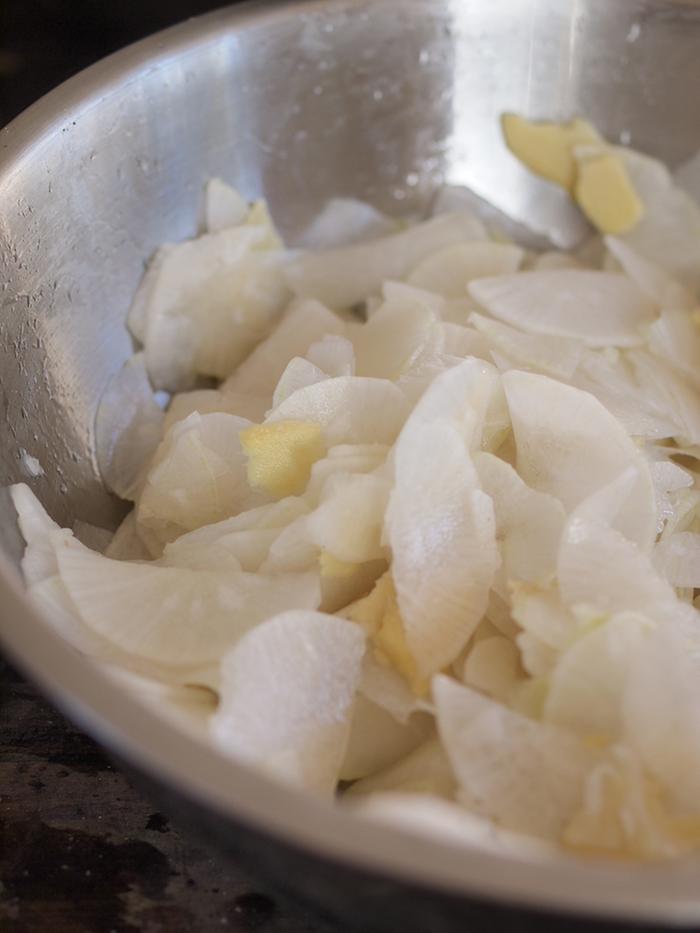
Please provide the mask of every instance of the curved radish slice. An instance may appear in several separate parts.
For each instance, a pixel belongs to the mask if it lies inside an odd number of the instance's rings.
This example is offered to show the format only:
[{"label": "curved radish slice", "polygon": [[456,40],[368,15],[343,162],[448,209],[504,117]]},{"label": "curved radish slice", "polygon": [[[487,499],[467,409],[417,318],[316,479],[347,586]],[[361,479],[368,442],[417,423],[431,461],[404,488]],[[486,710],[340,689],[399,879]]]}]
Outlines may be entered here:
[{"label": "curved radish slice", "polygon": [[665,310],[651,326],[649,330],[649,346],[652,351],[666,360],[675,370],[679,371],[692,383],[696,390],[700,388],[700,327],[694,317],[685,310]]},{"label": "curved radish slice", "polygon": [[559,543],[566,519],[566,513],[561,503],[550,495],[529,488],[508,463],[486,452],[476,452],[474,462],[483,491],[490,496],[493,502],[496,524],[496,537],[500,546],[504,572],[507,579],[537,582],[546,582],[555,575]]},{"label": "curved radish slice", "polygon": [[653,320],[655,310],[653,304],[623,275],[598,271],[565,269],[526,272],[474,281],[469,285],[470,295],[496,318],[528,333],[574,338],[591,347],[612,346],[636,346],[643,342],[641,328]]},{"label": "curved radish slice", "polygon": [[185,532],[223,519],[235,514],[251,503],[252,494],[247,482],[246,461],[238,434],[251,424],[243,419],[223,413],[198,414],[194,413],[182,422],[176,423],[158,448],[137,505],[137,520],[140,525],[150,530],[163,545]]},{"label": "curved radish slice", "polygon": [[255,422],[262,421],[269,407],[269,400],[255,396],[239,394],[210,389],[201,389],[188,392],[177,393],[172,398],[165,414],[163,425],[163,436],[178,422],[183,421],[195,412],[201,415],[217,412],[231,414]]},{"label": "curved radish slice", "polygon": [[638,253],[626,242],[611,236],[605,236],[604,242],[610,252],[620,264],[627,275],[651,301],[661,308],[691,310],[695,303],[691,294],[662,268]]},{"label": "curved radish slice", "polygon": [[95,421],[95,452],[102,477],[107,486],[122,498],[133,499],[142,481],[145,468],[161,439],[165,414],[155,400],[147,375],[143,353],[131,356],[118,373],[112,379],[101,397]]},{"label": "curved radish slice", "polygon": [[352,198],[335,198],[330,200],[312,222],[294,242],[295,247],[312,250],[337,248],[372,238],[376,238],[392,234],[397,229],[397,222],[384,215],[369,204]]},{"label": "curved radish slice", "polygon": [[574,374],[582,356],[582,345],[577,341],[566,338],[541,335],[535,336],[521,332],[502,323],[486,317],[475,312],[470,315],[469,322],[494,348],[516,363],[525,367],[534,369],[564,380],[569,380]]},{"label": "curved radish slice", "polygon": [[481,446],[484,433],[496,427],[501,428],[507,415],[499,376],[493,364],[471,357],[444,371],[432,381],[408,417],[397,445],[397,453],[404,442],[404,436],[409,437],[418,426],[440,421],[450,423],[463,437],[468,447],[476,450]]},{"label": "curved radish slice", "polygon": [[394,441],[406,417],[408,407],[404,394],[389,380],[364,377],[337,377],[297,390],[268,416],[267,422],[285,421],[310,421],[322,425],[327,445],[367,443],[378,443],[389,444]]},{"label": "curved radish slice", "polygon": [[305,254],[288,264],[285,270],[286,282],[297,296],[315,298],[334,309],[348,308],[381,291],[382,284],[388,280],[400,280],[425,257],[444,247],[475,238],[475,232],[471,217],[457,213],[440,216],[386,237],[338,249]]},{"label": "curved radish slice", "polygon": [[54,543],[55,536],[62,535],[69,539],[73,537],[69,531],[63,531],[57,523],[53,521],[28,485],[20,483],[9,487],[10,496],[18,517],[19,529],[26,543],[25,551],[21,561],[22,572],[27,586],[32,586],[58,574]]},{"label": "curved radish slice", "polygon": [[211,733],[220,748],[231,756],[262,768],[275,776],[309,789],[329,794],[334,790],[347,744],[354,700],[359,682],[366,637],[359,627],[345,620],[319,613],[289,611],[271,618],[247,634],[222,661],[221,704],[211,723]]},{"label": "curved radish slice", "polygon": [[385,533],[393,555],[392,569],[407,645],[416,663],[418,677],[422,679],[443,668],[457,657],[484,614],[488,603],[488,595],[499,560],[492,502],[479,488],[478,479],[462,438],[449,423],[417,424],[409,433],[404,433],[396,455],[396,480],[387,511]]},{"label": "curved radish slice", "polygon": [[628,467],[633,465],[632,487],[624,507],[618,516],[616,525],[628,538],[647,551],[655,538],[656,514],[654,490],[647,463],[641,452],[614,417],[592,395],[541,375],[512,371],[502,377],[510,411],[517,450],[517,470],[527,484],[560,500],[567,510],[571,510],[592,493],[609,483]]},{"label": "curved radish slice", "polygon": [[549,687],[543,709],[543,718],[548,722],[577,731],[584,736],[614,740],[620,736],[622,726],[621,709],[627,668],[638,639],[643,639],[653,626],[646,617],[633,613],[620,613],[589,631],[582,634],[563,652],[549,676]]},{"label": "curved radish slice", "polygon": [[210,233],[237,226],[244,223],[249,211],[249,206],[246,200],[234,188],[217,178],[213,178],[208,181],[205,191],[205,226]]},{"label": "curved radish slice", "polygon": [[516,272],[524,256],[524,251],[519,247],[509,244],[484,241],[459,244],[433,253],[416,266],[405,280],[409,285],[450,298],[465,298],[468,283],[474,279]]},{"label": "curved radish slice", "polygon": [[604,612],[637,611],[654,620],[677,617],[682,610],[673,590],[654,570],[649,556],[617,529],[618,517],[628,510],[628,504],[635,494],[635,467],[630,467],[612,482],[593,494],[576,508],[569,518],[563,534],[558,561],[558,577],[561,596],[566,605],[586,604]]},{"label": "curved radish slice", "polygon": [[414,302],[395,301],[387,302],[380,306],[367,323],[357,331],[353,338],[356,355],[358,375],[380,377],[396,380],[405,373],[418,367],[422,360],[428,359],[441,351],[443,343],[442,327],[434,312],[426,308],[417,306]]},{"label": "curved radish slice", "polygon": [[321,503],[308,517],[307,524],[310,540],[342,562],[361,563],[385,557],[385,551],[381,543],[381,534],[390,488],[387,482],[373,475],[339,473],[330,477],[325,485]]},{"label": "curved radish slice", "polygon": [[343,336],[346,328],[344,322],[334,313],[317,301],[309,300],[291,303],[273,332],[261,342],[222,385],[222,391],[270,398],[288,363],[296,356],[303,357],[311,345],[328,335]]},{"label": "curved radish slice", "polygon": [[124,652],[167,666],[196,666],[216,660],[249,629],[284,608],[316,608],[320,599],[318,574],[311,573],[270,576],[227,571],[202,571],[114,561],[80,547],[58,547],[57,555],[60,574],[70,597],[85,624]]},{"label": "curved radish slice", "polygon": [[440,674],[433,679],[433,692],[436,704],[439,733],[460,787],[460,800],[470,809],[494,820],[507,829],[556,840],[578,804],[585,777],[596,761],[596,757],[575,735],[557,727],[532,721]]}]

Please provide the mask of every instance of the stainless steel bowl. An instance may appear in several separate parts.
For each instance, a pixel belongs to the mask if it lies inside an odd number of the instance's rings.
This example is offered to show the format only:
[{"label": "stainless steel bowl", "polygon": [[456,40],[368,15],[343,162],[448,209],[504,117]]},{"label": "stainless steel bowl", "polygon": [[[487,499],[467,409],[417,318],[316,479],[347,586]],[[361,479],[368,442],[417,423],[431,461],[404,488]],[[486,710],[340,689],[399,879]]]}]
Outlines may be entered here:
[{"label": "stainless steel bowl", "polygon": [[[312,0],[238,7],[183,24],[115,55],[51,93],[0,133],[0,393],[4,414],[0,452],[0,484],[25,480],[26,453],[38,459],[45,473],[28,481],[59,522],[115,523],[123,507],[104,491],[95,462],[93,420],[99,395],[132,348],[123,321],[146,261],[159,243],[192,235],[196,229],[203,181],[221,175],[251,197],[264,193],[283,231],[291,237],[331,195],[355,195],[393,212],[422,209],[441,182],[466,183],[517,218],[542,210],[555,226],[562,206],[507,153],[500,139],[496,116],[504,109],[557,119],[585,113],[611,139],[622,138],[674,165],[700,149],[700,11],[694,4],[659,0]],[[523,905],[542,910],[682,924],[700,923],[698,863],[636,868],[549,856],[480,854],[369,825],[232,764],[139,707],[59,639],[27,603],[16,567],[21,545],[9,504],[2,500],[0,583],[2,641],[11,654],[57,703],[103,743],[173,796],[225,846],[244,853],[262,871],[367,927],[397,930],[448,930],[484,914],[478,904]]]}]

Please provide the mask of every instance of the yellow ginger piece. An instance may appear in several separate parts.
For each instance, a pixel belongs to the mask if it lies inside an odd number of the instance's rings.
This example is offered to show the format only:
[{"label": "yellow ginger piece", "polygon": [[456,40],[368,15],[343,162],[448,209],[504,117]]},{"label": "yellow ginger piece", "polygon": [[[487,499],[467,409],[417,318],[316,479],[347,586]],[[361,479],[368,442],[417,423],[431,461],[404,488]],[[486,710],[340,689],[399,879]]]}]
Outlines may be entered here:
[{"label": "yellow ginger piece", "polygon": [[534,172],[573,193],[577,172],[577,167],[573,152],[575,146],[588,144],[598,144],[602,142],[601,137],[591,125],[583,120],[577,119],[565,124],[529,121],[519,115],[507,113],[502,116],[502,127],[506,143],[513,154]]},{"label": "yellow ginger piece", "polygon": [[367,596],[351,605],[345,613],[348,619],[361,625],[367,633],[379,659],[391,665],[405,678],[415,695],[422,696],[427,693],[428,683],[418,677],[416,662],[407,644],[404,626],[398,605],[395,588],[390,572],[386,572],[376,583],[373,589]]},{"label": "yellow ginger piece", "polygon": [[578,172],[574,192],[575,199],[585,215],[601,233],[615,235],[625,233],[638,223],[644,212],[643,205],[631,183],[624,165],[620,157],[614,153],[600,150],[596,155],[583,157],[578,163]]},{"label": "yellow ginger piece", "polygon": [[321,577],[328,578],[344,578],[352,576],[357,570],[358,564],[341,560],[336,557],[329,551],[325,549],[321,551],[319,558]]},{"label": "yellow ginger piece", "polygon": [[312,465],[325,454],[321,425],[313,422],[297,421],[277,421],[253,426],[242,431],[239,436],[244,451],[248,457],[247,477],[251,487],[262,490],[278,498],[302,494],[308,482]]}]

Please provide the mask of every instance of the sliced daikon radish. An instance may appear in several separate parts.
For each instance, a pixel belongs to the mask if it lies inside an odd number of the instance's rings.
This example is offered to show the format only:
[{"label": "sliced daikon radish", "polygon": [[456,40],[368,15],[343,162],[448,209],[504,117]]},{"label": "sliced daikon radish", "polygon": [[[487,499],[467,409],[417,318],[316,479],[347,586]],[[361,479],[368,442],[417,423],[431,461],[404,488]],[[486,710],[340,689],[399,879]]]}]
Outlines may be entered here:
[{"label": "sliced daikon radish", "polygon": [[654,490],[646,460],[621,426],[593,396],[544,376],[515,371],[504,374],[503,383],[510,410],[517,449],[517,470],[526,483],[559,499],[567,510],[572,509],[590,494],[613,480],[628,467],[633,466],[635,472],[631,475],[632,489],[625,506],[618,516],[616,526],[631,540],[648,550],[655,536],[656,516]]},{"label": "sliced daikon radish", "polygon": [[669,536],[658,543],[655,547],[653,554],[653,563],[658,572],[674,587],[685,587],[700,588],[700,534],[689,532],[679,532]]},{"label": "sliced daikon radish", "polygon": [[470,295],[496,318],[528,333],[573,338],[591,347],[612,346],[635,346],[643,343],[642,328],[653,320],[655,306],[625,276],[589,270],[546,270],[520,273],[473,281],[469,286]]},{"label": "sliced daikon radish", "polygon": [[306,359],[331,377],[342,376],[354,376],[356,372],[356,365],[354,348],[352,342],[344,336],[328,334],[310,345],[306,353]]},{"label": "sliced daikon radish", "polygon": [[355,695],[359,683],[365,640],[362,630],[350,622],[318,613],[290,611],[277,615],[248,633],[225,658],[222,664],[221,703],[211,722],[212,736],[221,749],[235,758],[257,766],[277,777],[322,793],[330,794],[335,788],[347,744]]},{"label": "sliced daikon radish", "polygon": [[621,613],[583,633],[564,651],[549,676],[549,688],[544,706],[543,717],[546,721],[577,731],[584,736],[613,740],[620,737],[622,726],[621,712],[627,665],[638,639],[643,638],[653,625],[643,616],[632,613]]},{"label": "sliced daikon radish", "polygon": [[469,282],[475,279],[516,272],[523,258],[525,251],[514,245],[486,241],[467,243],[451,246],[430,255],[419,263],[406,278],[408,284],[448,297],[461,298],[465,296]]},{"label": "sliced daikon radish", "polygon": [[481,639],[474,644],[467,656],[462,677],[465,684],[487,695],[505,702],[517,680],[520,673],[520,667],[518,650],[513,642],[508,638],[499,635]]},{"label": "sliced daikon radish", "polygon": [[195,666],[215,661],[250,628],[284,608],[316,608],[320,599],[318,574],[272,575],[193,570],[115,561],[74,546],[56,546],[61,578],[82,619],[88,627],[123,651],[166,666]]},{"label": "sliced daikon radish", "polygon": [[345,326],[341,318],[315,300],[292,302],[273,331],[238,367],[222,386],[222,391],[271,398],[274,389],[290,360],[296,356],[304,356],[311,345],[327,335],[344,335]]},{"label": "sliced daikon radish", "polygon": [[380,468],[385,462],[389,449],[388,445],[380,444],[341,444],[331,447],[328,451],[327,456],[315,462],[311,469],[311,475],[304,495],[306,500],[313,505],[318,504],[323,490],[329,478],[338,473],[356,474],[361,473],[369,473]]},{"label": "sliced daikon radish", "polygon": [[150,530],[163,545],[185,532],[226,518],[253,504],[246,476],[246,461],[238,435],[250,422],[224,413],[194,414],[174,425],[158,449],[144,485],[137,507],[137,520],[140,525]]},{"label": "sliced daikon radish", "polygon": [[691,314],[684,310],[665,310],[651,326],[649,332],[649,343],[651,351],[665,359],[675,371],[679,372],[691,382],[696,390],[700,389],[700,322]]},{"label": "sliced daikon radish", "polygon": [[117,560],[142,561],[151,559],[152,555],[139,534],[136,518],[136,512],[132,509],[119,526],[105,551],[105,556]]},{"label": "sliced daikon radish", "polygon": [[495,537],[495,524],[491,500],[479,488],[478,479],[463,440],[451,424],[437,422],[433,424],[417,424],[411,432],[403,434],[396,458],[396,479],[386,516],[386,533],[393,557],[392,570],[408,647],[413,655],[419,677],[426,677],[453,661],[462,649],[486,610],[489,591],[499,560]]},{"label": "sliced daikon radish", "polygon": [[319,547],[331,553],[340,560],[352,563],[360,563],[385,557],[385,550],[380,542],[390,487],[387,482],[373,475],[338,473],[328,479],[324,488],[320,505],[308,517],[309,536]]},{"label": "sliced daikon radish", "polygon": [[291,395],[298,390],[330,378],[323,370],[303,357],[295,357],[290,360],[275,388],[272,398],[272,409],[277,408],[281,404]]},{"label": "sliced daikon radish", "polygon": [[306,254],[291,262],[286,268],[286,281],[294,293],[301,297],[316,298],[334,309],[348,308],[379,292],[384,281],[402,279],[426,256],[448,246],[476,238],[474,226],[469,215],[447,214],[413,226],[389,236],[340,249]]},{"label": "sliced daikon radish", "polygon": [[510,465],[489,453],[477,452],[474,456],[474,462],[482,489],[493,501],[496,525],[496,536],[501,552],[501,558],[506,579],[545,582],[555,576],[559,543],[566,519],[566,513],[560,501],[548,494],[535,491],[526,485]]},{"label": "sliced daikon radish", "polygon": [[629,355],[638,380],[647,394],[659,408],[663,410],[668,420],[677,425],[678,436],[682,442],[691,445],[700,444],[700,406],[698,406],[698,390],[675,368],[648,353],[641,351],[635,351]]},{"label": "sliced daikon radish", "polygon": [[210,389],[202,389],[180,393],[173,396],[166,412],[163,427],[163,434],[166,434],[175,423],[183,421],[195,411],[201,415],[217,412],[228,413],[255,422],[262,421],[269,406],[269,401],[256,396],[242,395]]},{"label": "sliced daikon radish", "polygon": [[395,439],[407,415],[407,404],[403,394],[390,380],[361,377],[336,377],[296,391],[268,415],[268,423],[287,420],[315,422],[322,425],[326,441],[329,446],[340,444],[371,443],[391,444]]},{"label": "sliced daikon radish", "polygon": [[100,400],[95,423],[95,451],[102,477],[108,487],[122,498],[134,499],[143,480],[144,468],[152,456],[162,437],[164,413],[155,400],[147,375],[143,353],[131,356],[108,385]]},{"label": "sliced daikon radish", "polygon": [[665,270],[649,259],[636,252],[629,243],[608,235],[604,240],[606,246],[620,264],[627,275],[654,304],[661,308],[681,310],[690,310],[695,306],[692,294],[669,275]]},{"label": "sliced daikon radish", "polygon": [[579,803],[584,780],[597,759],[575,735],[557,727],[532,721],[484,697],[444,676],[434,678],[433,691],[437,706],[438,726],[442,741],[460,786],[460,800],[468,808],[492,819],[505,828],[549,839],[557,839]]},{"label": "sliced daikon radish", "polygon": [[568,520],[562,537],[558,563],[559,590],[566,605],[587,604],[603,612],[635,611],[647,615],[652,619],[672,618],[681,610],[672,588],[654,570],[649,556],[617,529],[620,514],[625,513],[628,502],[636,496],[635,467],[630,467],[606,486],[594,493],[574,510]]},{"label": "sliced daikon radish", "polygon": [[307,513],[308,509],[303,499],[290,497],[271,504],[258,507],[217,523],[204,526],[183,535],[165,546],[161,563],[170,566],[179,566],[205,570],[240,569],[255,573],[267,557],[271,546],[283,529],[296,519]]},{"label": "sliced daikon radish", "polygon": [[197,373],[225,378],[265,334],[281,312],[288,295],[281,276],[279,257],[259,248],[264,246],[265,230],[259,225],[229,228],[169,247],[156,260],[154,278],[145,280],[141,289],[146,289],[143,336],[147,369],[156,388],[175,390],[190,387]]},{"label": "sliced daikon radish", "polygon": [[499,351],[519,365],[534,369],[564,380],[569,380],[574,374],[582,356],[582,348],[580,342],[566,338],[526,334],[500,322],[472,312],[468,322]]},{"label": "sliced daikon radish", "polygon": [[575,636],[577,624],[575,616],[563,604],[556,586],[551,584],[546,587],[525,583],[511,583],[511,609],[513,618],[525,631],[556,650],[564,648]]},{"label": "sliced daikon radish", "polygon": [[208,181],[205,191],[205,221],[206,229],[211,233],[215,232],[244,223],[249,211],[248,203],[234,188],[217,178],[213,178]]},{"label": "sliced daikon radish", "polygon": [[68,538],[73,537],[69,531],[62,532],[57,523],[53,521],[27,484],[20,483],[10,487],[10,495],[18,517],[19,529],[26,543],[26,548],[20,564],[27,587],[31,586],[56,575],[58,571],[54,547],[52,540],[54,536],[62,534]]},{"label": "sliced daikon radish", "polygon": [[350,198],[334,198],[329,201],[320,213],[294,242],[295,246],[310,250],[318,250],[342,247],[365,240],[389,235],[396,230],[397,223],[365,202]]},{"label": "sliced daikon radish", "polygon": [[381,377],[396,380],[403,374],[420,365],[421,361],[440,352],[442,348],[442,327],[436,315],[430,310],[397,301],[384,303],[353,338],[356,356],[356,370],[359,376]]}]

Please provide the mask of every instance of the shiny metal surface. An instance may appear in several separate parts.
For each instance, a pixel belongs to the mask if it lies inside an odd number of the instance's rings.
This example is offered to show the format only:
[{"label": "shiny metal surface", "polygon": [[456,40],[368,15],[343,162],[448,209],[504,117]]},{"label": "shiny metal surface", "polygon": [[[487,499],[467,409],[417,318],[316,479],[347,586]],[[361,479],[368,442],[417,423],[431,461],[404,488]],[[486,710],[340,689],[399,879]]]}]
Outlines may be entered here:
[{"label": "shiny metal surface", "polygon": [[[577,234],[567,207],[509,156],[500,138],[496,116],[505,109],[556,119],[584,113],[610,138],[625,140],[676,165],[700,149],[700,11],[694,3],[646,0],[312,0],[298,3],[250,5],[195,20],[127,49],[60,87],[0,133],[0,392],[4,415],[0,453],[0,485],[26,479],[59,522],[115,523],[122,507],[102,489],[93,452],[93,419],[100,392],[132,348],[122,322],[146,261],[159,243],[189,236],[197,229],[202,184],[208,176],[220,175],[251,197],[264,193],[282,230],[291,238],[332,195],[354,195],[395,213],[422,211],[441,182],[467,185],[518,220],[536,215],[546,233],[566,239]],[[364,825],[229,764],[145,712],[57,639],[27,605],[12,564],[20,550],[13,518],[3,499],[0,634],[9,650],[57,700],[106,743],[187,796],[308,850],[440,889],[562,909],[687,923],[700,921],[697,864],[638,869],[600,865],[547,856],[500,857],[462,852],[432,842],[408,843],[404,835]],[[38,459],[43,474],[34,477],[27,455]]]}]

